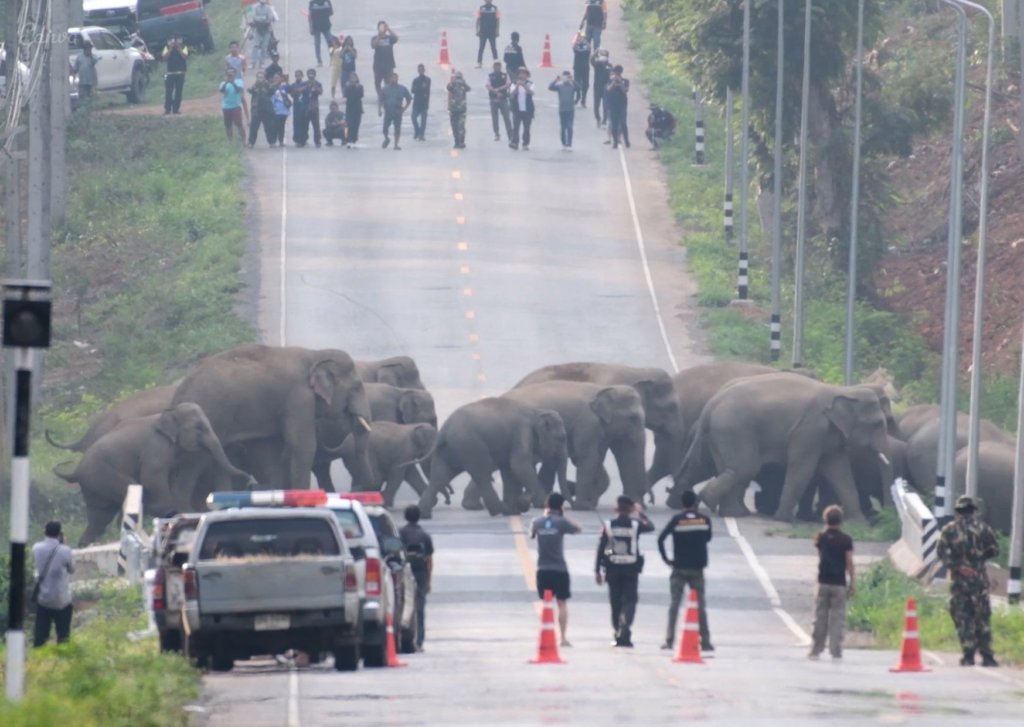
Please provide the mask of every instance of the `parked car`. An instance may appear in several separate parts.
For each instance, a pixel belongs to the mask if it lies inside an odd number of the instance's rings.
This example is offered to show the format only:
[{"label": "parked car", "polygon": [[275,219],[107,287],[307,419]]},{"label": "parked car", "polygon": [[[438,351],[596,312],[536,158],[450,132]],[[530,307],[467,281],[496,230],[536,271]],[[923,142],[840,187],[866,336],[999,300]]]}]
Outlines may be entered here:
[{"label": "parked car", "polygon": [[197,50],[208,52],[214,50],[215,45],[206,10],[204,0],[138,0],[137,12],[141,34],[154,53],[158,53],[171,37],[181,37],[188,46]]},{"label": "parked car", "polygon": [[159,518],[154,520],[154,531],[150,556],[151,564],[154,568],[150,598],[154,620],[158,631],[160,651],[180,651],[182,647],[182,609],[185,601],[182,568],[188,560],[197,527],[202,516],[197,513],[180,515],[165,519]]},{"label": "parked car", "polygon": [[128,42],[131,36],[137,29],[138,23],[137,8],[138,0],[83,0],[84,21],[86,25],[103,27],[109,30],[123,42]]},{"label": "parked car", "polygon": [[292,649],[315,655],[332,652],[337,671],[355,670],[359,667],[360,615],[360,593],[354,557],[333,513],[321,507],[242,507],[202,514],[182,576],[184,592],[182,644],[185,655],[217,671],[229,671],[237,660],[263,654],[279,654]]},{"label": "parked car", "polygon": [[[143,101],[149,75],[145,56],[136,48],[118,39],[110,30],[97,26],[89,26],[78,28],[70,28],[68,32],[69,52],[69,60],[72,69],[87,40],[93,47],[93,53],[98,59],[96,69],[98,80],[94,93],[124,93],[129,103],[139,103]],[[78,78],[72,73],[70,80],[72,103],[78,102]]]}]

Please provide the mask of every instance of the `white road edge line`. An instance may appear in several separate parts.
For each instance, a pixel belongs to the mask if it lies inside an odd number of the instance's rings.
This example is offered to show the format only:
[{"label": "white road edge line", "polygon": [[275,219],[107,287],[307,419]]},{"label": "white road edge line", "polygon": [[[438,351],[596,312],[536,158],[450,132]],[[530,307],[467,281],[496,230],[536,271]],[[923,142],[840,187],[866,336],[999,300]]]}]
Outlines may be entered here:
[{"label": "white road edge line", "polygon": [[674,372],[679,373],[679,367],[671,347],[656,293],[647,257],[644,237],[640,223],[628,167],[624,151],[620,147],[619,157],[623,175],[628,204],[631,213],[636,240],[644,275],[651,298],[659,330]]},{"label": "white road edge line", "polygon": [[287,722],[288,727],[300,727],[299,704],[299,683],[298,672],[295,666],[291,666],[289,673],[288,713]]},{"label": "white road edge line", "polygon": [[781,599],[767,572],[761,564],[749,543],[740,531],[735,518],[725,517],[725,522],[729,534],[736,542],[768,598],[773,610],[787,628],[797,637],[800,646],[810,645],[812,641],[810,636],[781,605]]}]

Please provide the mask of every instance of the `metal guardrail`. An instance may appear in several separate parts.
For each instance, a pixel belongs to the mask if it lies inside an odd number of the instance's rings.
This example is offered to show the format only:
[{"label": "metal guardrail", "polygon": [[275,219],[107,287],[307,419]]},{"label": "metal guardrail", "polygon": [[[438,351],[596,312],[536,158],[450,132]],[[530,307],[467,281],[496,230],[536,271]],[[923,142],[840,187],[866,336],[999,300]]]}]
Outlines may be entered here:
[{"label": "metal guardrail", "polygon": [[936,549],[941,526],[939,522],[917,493],[911,490],[906,481],[901,478],[895,481],[891,487],[892,499],[901,521],[902,531],[901,539],[891,546],[889,554],[894,564],[904,572],[913,577],[930,579],[938,575],[936,571],[939,566]]}]

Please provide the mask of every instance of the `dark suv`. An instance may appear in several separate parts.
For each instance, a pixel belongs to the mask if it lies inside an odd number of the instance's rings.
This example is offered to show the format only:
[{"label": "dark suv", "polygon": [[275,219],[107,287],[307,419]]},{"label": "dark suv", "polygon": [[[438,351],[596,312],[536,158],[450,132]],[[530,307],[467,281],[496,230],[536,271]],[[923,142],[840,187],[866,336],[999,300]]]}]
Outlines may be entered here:
[{"label": "dark suv", "polygon": [[140,31],[143,38],[154,52],[162,48],[171,37],[181,37],[188,46],[203,51],[211,51],[215,48],[204,0],[138,0],[137,11]]}]

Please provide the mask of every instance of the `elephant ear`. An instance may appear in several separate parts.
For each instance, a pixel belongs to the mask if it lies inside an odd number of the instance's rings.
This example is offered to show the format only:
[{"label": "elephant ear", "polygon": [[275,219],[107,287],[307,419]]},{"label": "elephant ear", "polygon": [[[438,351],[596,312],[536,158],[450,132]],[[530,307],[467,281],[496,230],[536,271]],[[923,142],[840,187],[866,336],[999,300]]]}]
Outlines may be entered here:
[{"label": "elephant ear", "polygon": [[857,410],[860,402],[855,398],[844,394],[838,394],[833,399],[830,406],[826,408],[824,413],[831,423],[847,438],[851,436],[857,420]]},{"label": "elephant ear", "polygon": [[548,410],[539,411],[534,417],[533,422],[533,429],[536,436],[539,441],[546,441],[552,437],[564,432],[564,424],[559,416],[556,412]]},{"label": "elephant ear", "polygon": [[427,452],[431,448],[436,437],[436,429],[432,426],[428,424],[417,424],[412,433],[412,440],[418,452]]},{"label": "elephant ear", "polygon": [[174,409],[165,409],[156,421],[156,429],[160,434],[164,436],[172,443],[177,443],[179,435],[179,424]]},{"label": "elephant ear", "polygon": [[331,405],[334,397],[336,384],[336,377],[331,369],[329,361],[320,361],[311,368],[309,382],[315,394],[325,401],[327,405]]},{"label": "elephant ear", "polygon": [[611,387],[607,387],[598,392],[591,403],[591,408],[601,420],[603,424],[608,425],[615,419],[617,410],[617,393],[615,389]]},{"label": "elephant ear", "polygon": [[400,417],[400,423],[414,423],[416,419],[418,409],[417,402],[417,398],[415,392],[408,390],[403,390],[399,398],[398,406]]}]

